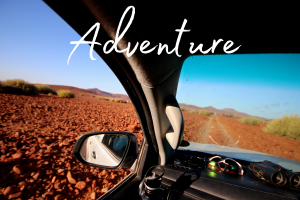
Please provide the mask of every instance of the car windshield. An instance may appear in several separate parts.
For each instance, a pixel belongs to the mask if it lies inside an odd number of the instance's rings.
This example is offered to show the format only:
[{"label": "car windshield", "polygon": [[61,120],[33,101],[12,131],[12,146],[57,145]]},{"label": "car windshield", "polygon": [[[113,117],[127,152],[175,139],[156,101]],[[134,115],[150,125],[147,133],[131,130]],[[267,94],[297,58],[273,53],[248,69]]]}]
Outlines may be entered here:
[{"label": "car windshield", "polygon": [[[299,103],[300,95],[300,54],[245,54],[243,55],[205,55],[189,57],[183,64],[178,87],[177,98],[183,114],[185,126],[183,139],[192,142],[190,146],[185,148],[212,152],[254,161],[261,161],[268,159],[281,164],[290,162],[289,167],[295,169],[299,163],[293,161],[300,161],[300,107]],[[266,158],[264,154],[274,155]],[[227,148],[225,147],[233,147],[240,149]],[[290,158],[292,161],[285,160]],[[251,150],[251,152],[243,150]]]}]

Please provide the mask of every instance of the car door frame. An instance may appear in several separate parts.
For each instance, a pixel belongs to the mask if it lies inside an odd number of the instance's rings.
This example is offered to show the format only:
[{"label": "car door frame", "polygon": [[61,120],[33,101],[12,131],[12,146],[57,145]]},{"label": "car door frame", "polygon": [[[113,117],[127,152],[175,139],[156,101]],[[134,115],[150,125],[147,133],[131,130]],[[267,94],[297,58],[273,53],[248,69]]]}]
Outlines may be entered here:
[{"label": "car door frame", "polygon": [[[104,54],[100,46],[95,46],[94,49],[103,60],[110,68],[119,80],[130,98],[139,119],[144,138],[143,142],[140,149],[139,156],[136,163],[135,170],[109,191],[100,197],[100,199],[118,199],[122,198],[139,199],[138,192],[138,186],[147,169],[151,166],[158,164],[158,150],[149,106],[146,98],[141,86],[129,64],[125,59],[123,55],[113,52],[109,54]],[[80,35],[83,36],[90,27],[98,21],[92,16],[90,12],[81,1],[75,1],[68,5],[64,5],[58,2],[49,0],[43,0],[49,6]],[[106,32],[100,30],[98,34],[98,39],[102,41],[106,41],[110,39]],[[89,34],[86,38],[87,41],[91,41],[93,36]],[[87,23],[77,23],[82,20]],[[80,9],[81,15],[77,15]],[[67,8],[68,12],[65,12]]]}]

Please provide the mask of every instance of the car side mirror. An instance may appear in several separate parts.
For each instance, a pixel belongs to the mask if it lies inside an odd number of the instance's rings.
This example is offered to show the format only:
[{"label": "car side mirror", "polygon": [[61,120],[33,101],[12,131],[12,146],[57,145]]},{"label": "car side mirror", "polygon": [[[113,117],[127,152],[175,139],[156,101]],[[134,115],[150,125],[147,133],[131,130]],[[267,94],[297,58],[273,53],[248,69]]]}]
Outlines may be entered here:
[{"label": "car side mirror", "polygon": [[76,141],[76,143],[73,152],[74,157],[80,162],[85,165],[99,168],[104,169],[117,169],[120,167],[130,168],[133,164],[138,154],[138,144],[136,136],[132,133],[119,131],[108,131],[104,132],[94,132],[81,135]]}]

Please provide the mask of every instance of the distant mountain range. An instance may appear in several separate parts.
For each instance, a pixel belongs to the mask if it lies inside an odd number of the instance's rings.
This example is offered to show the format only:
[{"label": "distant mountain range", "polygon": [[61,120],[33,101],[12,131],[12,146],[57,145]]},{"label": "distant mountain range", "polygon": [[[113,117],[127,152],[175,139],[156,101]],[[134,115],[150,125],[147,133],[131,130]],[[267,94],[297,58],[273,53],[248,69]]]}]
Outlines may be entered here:
[{"label": "distant mountain range", "polygon": [[93,88],[91,89],[86,89],[89,91],[95,94],[102,96],[110,97],[115,98],[122,98],[124,100],[130,100],[130,99],[127,95],[123,94],[115,94],[107,92],[100,90],[97,88]]},{"label": "distant mountain range", "polygon": [[191,110],[195,110],[199,111],[203,109],[204,109],[210,112],[221,114],[225,114],[227,115],[232,114],[236,116],[249,117],[251,117],[252,116],[245,113],[240,112],[230,108],[221,109],[217,109],[211,106],[205,107],[200,107],[192,105],[188,105],[183,103],[179,103],[180,107]]},{"label": "distant mountain range", "polygon": [[[130,100],[130,99],[127,95],[123,94],[115,94],[108,92],[103,91],[98,89],[99,88],[83,89],[69,86],[53,85],[49,85],[50,87],[56,91],[56,90],[61,89],[67,89],[73,92],[78,95],[83,93],[84,94],[88,95],[91,94],[96,94],[96,95],[109,97],[116,98],[121,98],[125,100]],[[205,107],[199,107],[194,105],[190,105],[182,103],[179,103],[180,107],[191,110],[201,111],[200,110],[204,109],[210,112],[220,114],[225,114],[227,115],[232,114],[236,116],[247,117],[252,117],[251,115],[241,112],[235,110],[230,108],[221,109],[217,109],[211,106]],[[258,117],[259,118],[267,120],[266,119],[266,118]]]},{"label": "distant mountain range", "polygon": [[[230,108],[221,109],[217,109],[211,106],[205,107],[200,107],[192,105],[188,105],[183,103],[179,103],[180,107],[191,110],[195,110],[199,111],[203,109],[207,110],[207,111],[220,114],[232,114],[236,116],[249,117],[251,117],[252,116],[245,113],[240,112]],[[97,88],[93,88],[91,89],[87,89],[87,91],[89,91],[98,95],[103,96],[111,97],[116,98],[121,98],[125,100],[130,100],[128,96],[123,94],[114,94],[100,90]]]},{"label": "distant mountain range", "polygon": [[192,105],[185,104],[183,103],[179,103],[180,107],[191,110],[195,110],[199,111],[203,109],[204,109],[210,112],[220,114],[225,114],[227,115],[232,114],[236,116],[247,117],[255,117],[266,120],[270,120],[262,117],[252,116],[248,114],[241,112],[235,110],[230,108],[221,109],[217,109],[211,106],[205,107],[200,107]]}]

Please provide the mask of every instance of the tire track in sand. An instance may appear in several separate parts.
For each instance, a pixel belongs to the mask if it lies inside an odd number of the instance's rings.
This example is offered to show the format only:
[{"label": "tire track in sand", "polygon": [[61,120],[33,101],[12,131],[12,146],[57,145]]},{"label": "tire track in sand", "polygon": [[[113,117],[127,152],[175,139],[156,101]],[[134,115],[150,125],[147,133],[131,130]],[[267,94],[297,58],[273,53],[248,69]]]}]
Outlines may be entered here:
[{"label": "tire track in sand", "polygon": [[215,115],[211,118],[210,122],[211,121],[210,125],[208,128],[208,139],[209,143],[211,143],[219,145],[232,147],[236,147],[236,145],[226,130],[220,122],[219,123],[218,117],[219,116]]},{"label": "tire track in sand", "polygon": [[213,118],[211,117],[210,117],[208,122],[204,125],[206,126],[201,127],[199,131],[197,140],[198,140],[197,142],[204,144],[213,144],[213,143],[209,138],[209,134],[211,123]]}]

